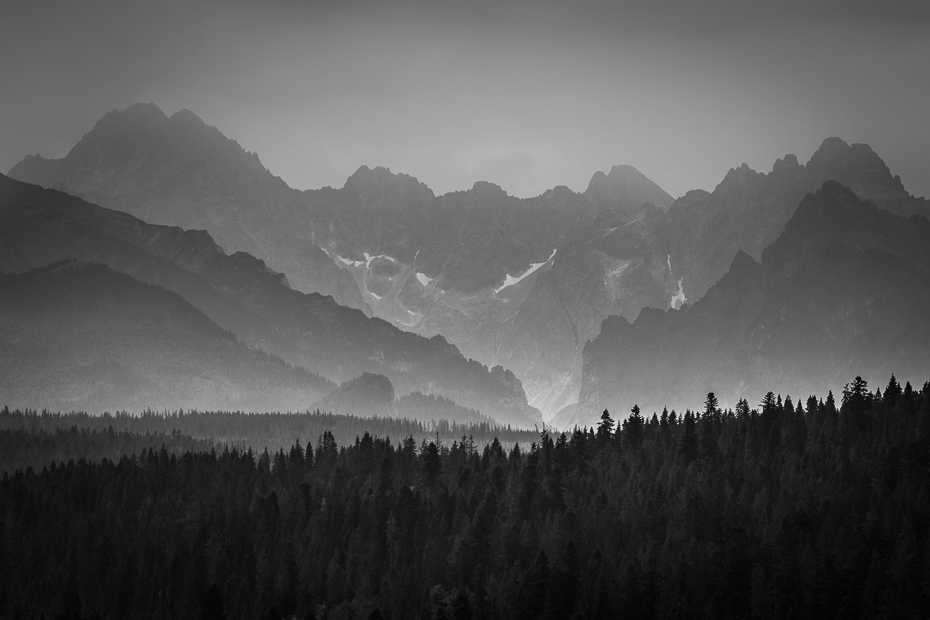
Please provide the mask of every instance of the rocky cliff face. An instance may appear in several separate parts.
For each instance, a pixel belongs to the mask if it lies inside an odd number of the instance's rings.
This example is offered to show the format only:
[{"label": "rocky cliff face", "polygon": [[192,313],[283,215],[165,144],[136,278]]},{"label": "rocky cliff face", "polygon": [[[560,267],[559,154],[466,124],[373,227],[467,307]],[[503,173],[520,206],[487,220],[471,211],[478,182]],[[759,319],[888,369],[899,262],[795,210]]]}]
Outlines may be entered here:
[{"label": "rocky cliff face", "polygon": [[593,424],[595,414],[606,407],[624,414],[635,403],[648,413],[668,408],[699,408],[704,394],[713,391],[729,406],[742,397],[755,404],[767,390],[777,386],[796,398],[827,391],[859,374],[871,382],[884,383],[893,372],[901,379],[922,380],[930,370],[930,221],[921,216],[900,217],[859,199],[851,189],[829,180],[815,194],[806,195],[778,238],[762,252],[761,263],[739,251],[726,274],[696,303],[678,310],[644,309],[633,323],[619,316],[604,320],[599,336],[585,346],[580,406],[567,409],[556,418],[561,425]]}]

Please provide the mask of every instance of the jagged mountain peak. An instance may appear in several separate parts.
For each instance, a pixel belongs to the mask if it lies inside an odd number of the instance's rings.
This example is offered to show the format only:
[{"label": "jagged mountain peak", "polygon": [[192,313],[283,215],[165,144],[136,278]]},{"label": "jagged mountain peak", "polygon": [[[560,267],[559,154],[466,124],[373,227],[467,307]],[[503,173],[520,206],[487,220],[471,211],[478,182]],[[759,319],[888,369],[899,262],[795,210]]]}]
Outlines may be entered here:
[{"label": "jagged mountain peak", "polygon": [[169,120],[176,123],[182,123],[203,126],[208,126],[198,115],[186,108],[184,108],[171,115]]},{"label": "jagged mountain peak", "polygon": [[600,171],[595,172],[589,184],[590,189],[592,185],[596,186],[605,182],[613,182],[611,183],[648,180],[649,179],[633,166],[624,164],[619,164],[611,167],[610,171],[607,173]]},{"label": "jagged mountain peak", "polygon": [[345,182],[343,190],[365,202],[382,199],[388,194],[392,194],[404,199],[421,202],[435,198],[432,190],[413,176],[401,173],[393,173],[388,167],[378,166],[371,168],[363,164]]},{"label": "jagged mountain peak", "polygon": [[506,192],[500,185],[486,181],[476,181],[473,185],[470,191],[481,196],[504,197],[510,196]]},{"label": "jagged mountain peak", "polygon": [[645,202],[651,202],[663,211],[667,211],[675,200],[656,184],[631,165],[614,165],[608,173],[598,171],[592,177],[583,195],[598,208],[613,210],[632,216]]},{"label": "jagged mountain peak", "polygon": [[800,170],[801,166],[795,154],[787,154],[782,158],[777,159],[773,165],[772,174],[777,176],[780,175],[795,174]]},{"label": "jagged mountain peak", "polygon": [[121,110],[115,108],[99,119],[95,125],[94,130],[116,127],[125,128],[136,126],[153,125],[157,126],[169,119],[156,103],[149,102],[145,103],[139,102]]},{"label": "jagged mountain peak", "polygon": [[722,188],[738,186],[745,186],[750,185],[767,175],[763,173],[758,172],[750,167],[744,161],[740,166],[730,169],[727,173],[724,178],[718,186],[718,189]]},{"label": "jagged mountain peak", "polygon": [[[862,199],[851,189],[836,181],[828,180],[815,192],[807,194],[801,201],[792,217],[786,224],[780,237],[762,252],[763,261],[780,269],[790,268],[807,257],[826,248],[833,252],[841,248],[853,252],[877,250],[890,255],[899,255],[906,247],[896,235],[900,232],[897,224],[889,224],[889,219],[900,221],[896,216],[878,208],[874,203]],[[911,216],[915,218],[912,227],[930,227],[930,222],[918,216]]]},{"label": "jagged mountain peak", "polygon": [[[893,175],[883,160],[868,144],[860,143],[849,144],[836,136],[824,140],[807,164],[808,174],[815,174],[825,178],[833,178],[847,184],[858,193],[877,193],[877,197],[889,197],[896,194],[907,195],[900,178]],[[865,192],[864,188],[869,188],[870,192]]]},{"label": "jagged mountain peak", "polygon": [[756,261],[746,252],[742,250],[738,250],[731,264],[730,271],[744,269],[748,265],[757,265]]},{"label": "jagged mountain peak", "polygon": [[167,117],[155,103],[137,103],[123,110],[113,110],[100,119],[95,125],[70,152],[66,159],[84,156],[91,152],[97,157],[112,158],[114,163],[125,164],[126,148],[130,146],[141,155],[163,159],[170,157],[183,161],[211,152],[225,151],[228,155],[244,157],[251,165],[259,161],[257,155],[244,150],[236,141],[227,137],[216,127],[208,124],[195,113],[185,108]]},{"label": "jagged mountain peak", "polygon": [[854,143],[850,144],[838,137],[829,137],[824,139],[809,161],[808,165],[828,167],[847,166],[851,165],[862,166],[877,166],[883,169],[887,169],[882,159],[867,143]]},{"label": "jagged mountain peak", "polygon": [[855,192],[845,185],[835,180],[826,180],[816,192],[808,193],[801,201],[791,219],[786,224],[786,230],[796,228],[808,235],[821,236],[845,228],[861,225],[863,221],[881,217],[881,211],[872,203],[862,200]]}]

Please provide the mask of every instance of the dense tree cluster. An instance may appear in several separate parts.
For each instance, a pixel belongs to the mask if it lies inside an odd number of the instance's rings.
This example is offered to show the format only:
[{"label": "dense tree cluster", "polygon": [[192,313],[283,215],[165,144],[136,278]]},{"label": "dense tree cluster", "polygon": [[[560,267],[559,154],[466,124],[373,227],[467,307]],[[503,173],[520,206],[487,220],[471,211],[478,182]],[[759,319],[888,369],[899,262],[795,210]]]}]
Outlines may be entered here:
[{"label": "dense tree cluster", "polygon": [[105,458],[115,461],[125,455],[129,456],[143,452],[151,448],[158,449],[164,448],[168,453],[180,455],[186,452],[197,452],[208,451],[216,447],[213,441],[202,439],[196,439],[177,430],[166,433],[160,432],[137,433],[125,430],[115,431],[112,426],[102,430],[92,430],[73,426],[68,429],[57,428],[53,430],[0,429],[0,472],[9,472],[31,468],[39,469],[54,462],[84,461],[99,461]]},{"label": "dense tree cluster", "polygon": [[[114,414],[61,413],[12,410],[5,406],[0,412],[0,431],[15,431],[36,436],[26,439],[24,435],[1,435],[0,471],[31,466],[37,470],[54,460],[118,458],[151,447],[159,449],[164,443],[169,450],[207,450],[213,445],[260,452],[265,449],[272,451],[287,450],[297,441],[317,438],[327,430],[340,445],[351,443],[366,432],[379,437],[430,439],[450,442],[463,436],[471,436],[480,446],[497,438],[508,448],[518,442],[527,446],[537,438],[535,431],[514,430],[488,421],[460,424],[441,418],[425,422],[404,418],[366,418],[350,415],[339,415],[317,411],[297,413],[254,413],[196,410],[165,412],[147,411],[140,415],[118,412]],[[412,394],[410,399],[422,407],[433,401],[440,412],[449,407],[469,412],[444,399]],[[69,439],[73,434],[91,430],[97,435]],[[189,440],[202,441],[208,444],[184,443]],[[33,445],[43,442],[45,447],[37,448]]]},{"label": "dense tree cluster", "polygon": [[930,383],[916,391],[893,380],[874,394],[860,378],[847,385],[838,405],[832,395],[798,402],[768,393],[757,409],[742,400],[734,410],[722,410],[711,393],[703,411],[643,416],[636,407],[619,427],[606,411],[598,427],[555,436],[544,431],[528,450],[492,442],[480,447],[469,437],[453,442],[406,439],[399,443],[366,434],[341,448],[328,430],[314,443],[265,453],[231,449],[175,455],[157,448],[115,461],[69,463],[5,475],[0,483],[3,612],[12,617],[127,618],[482,618],[922,618],[930,612]]}]

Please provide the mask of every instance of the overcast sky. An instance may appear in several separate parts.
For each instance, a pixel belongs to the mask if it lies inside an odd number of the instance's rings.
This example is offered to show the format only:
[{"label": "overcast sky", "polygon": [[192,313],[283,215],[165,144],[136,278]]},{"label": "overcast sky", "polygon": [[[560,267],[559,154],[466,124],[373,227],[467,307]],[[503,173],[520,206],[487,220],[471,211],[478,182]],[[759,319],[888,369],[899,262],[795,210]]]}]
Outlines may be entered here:
[{"label": "overcast sky", "polygon": [[930,197],[930,1],[912,0],[860,3],[836,0],[709,0],[548,2],[447,0],[382,2],[175,2],[6,0],[0,26],[0,170],[6,171],[27,153],[60,158],[108,110],[150,100],[169,114],[186,107],[260,157],[269,169],[296,188],[339,187],[360,165],[383,165],[417,177],[438,193],[470,188],[477,179],[496,182],[508,192],[525,198],[559,184],[582,191],[595,171],[630,163],[676,197],[693,188],[712,189],[730,168],[743,163],[767,172],[776,158],[794,152],[804,163],[826,136],[871,144],[912,193]]}]

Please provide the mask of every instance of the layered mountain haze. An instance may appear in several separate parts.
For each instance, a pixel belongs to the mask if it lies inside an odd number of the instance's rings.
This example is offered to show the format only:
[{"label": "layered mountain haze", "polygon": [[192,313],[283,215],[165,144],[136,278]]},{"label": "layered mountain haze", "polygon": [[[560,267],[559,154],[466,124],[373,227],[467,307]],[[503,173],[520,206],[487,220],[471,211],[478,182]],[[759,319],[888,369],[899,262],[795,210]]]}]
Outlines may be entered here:
[{"label": "layered mountain haze", "polygon": [[351,415],[359,411],[364,411],[371,415],[387,418],[399,418],[429,422],[452,421],[458,424],[479,424],[494,425],[494,420],[476,410],[463,407],[444,397],[415,391],[396,399],[392,383],[386,376],[369,373],[364,374],[345,382],[314,405],[314,408],[340,415]]},{"label": "layered mountain haze", "polygon": [[592,425],[605,407],[621,413],[638,403],[647,414],[667,408],[701,408],[700,395],[715,391],[722,403],[732,407],[738,398],[747,398],[753,406],[771,384],[798,399],[824,392],[858,374],[877,385],[894,373],[901,380],[920,381],[930,368],[930,221],[922,216],[901,217],[860,199],[850,188],[829,180],[816,193],[805,196],[777,239],[763,251],[760,263],[740,250],[724,276],[699,301],[680,310],[644,309],[633,324],[621,317],[609,317],[602,325],[600,335],[586,345],[580,403],[561,411],[553,423]]},{"label": "layered mountain haze", "polygon": [[[388,323],[335,303],[330,297],[299,292],[289,287],[286,278],[245,252],[228,255],[204,232],[149,224],[127,214],[99,207],[55,190],[47,190],[0,176],[0,242],[0,271],[20,272],[69,258],[102,263],[145,282],[162,286],[181,295],[199,310],[247,344],[340,383],[368,371],[386,375],[401,396],[414,391],[443,396],[463,406],[476,409],[500,423],[529,428],[540,422],[539,412],[529,406],[519,380],[508,370],[487,367],[467,359],[441,337],[429,339],[399,330]],[[311,406],[322,394],[303,402],[302,409]]]},{"label": "layered mountain haze", "polygon": [[[634,322],[644,308],[678,308],[700,301],[743,251],[758,262],[764,249],[777,239],[805,195],[833,179],[882,209],[903,216],[930,215],[930,201],[910,195],[871,147],[829,137],[803,166],[793,154],[778,160],[766,175],[744,165],[731,170],[712,192],[693,190],[676,200],[630,165],[595,173],[583,194],[560,186],[533,198],[519,200],[492,183],[478,182],[471,189],[438,196],[416,178],[381,167],[360,167],[341,187],[297,192],[265,169],[257,158],[186,110],[168,117],[150,103],[105,115],[61,161],[29,156],[9,172],[14,178],[68,191],[148,221],[207,231],[229,254],[244,250],[278,273],[297,291],[330,295],[338,303],[385,320],[403,330],[431,338],[439,336],[485,366],[513,371],[501,384],[522,386],[511,394],[519,402],[521,392],[549,420],[581,396],[584,344],[598,336],[603,319],[615,315]],[[340,383],[380,368],[357,366],[336,356],[337,374],[326,375]],[[399,393],[421,388],[385,372]],[[441,392],[461,405],[489,412],[458,393]],[[298,353],[282,353],[282,357],[323,373]],[[281,352],[293,347],[290,342],[276,345]]]},{"label": "layered mountain haze", "polygon": [[334,388],[333,382],[261,352],[251,350],[178,295],[160,287],[148,285],[100,264],[65,262],[19,274],[0,274],[0,397],[0,401],[15,406],[69,410],[109,411],[155,409],[300,410]]},{"label": "layered mountain haze", "polygon": [[578,396],[582,348],[605,316],[620,312],[633,318],[641,307],[665,303],[678,289],[656,254],[645,259],[636,252],[647,232],[642,225],[669,208],[674,199],[629,165],[596,174],[583,195],[560,186],[533,199],[519,200],[490,183],[476,183],[471,190],[438,197],[417,179],[381,168],[361,168],[340,188],[295,192],[261,166],[259,160],[186,111],[167,117],[153,104],[141,104],[106,115],[61,161],[29,156],[9,172],[14,178],[72,192],[89,200],[155,222],[208,231],[227,252],[248,251],[287,276],[289,283],[299,290],[331,295],[337,301],[424,336],[442,335],[470,356],[489,366],[503,365],[517,373],[533,403],[551,415]]}]

